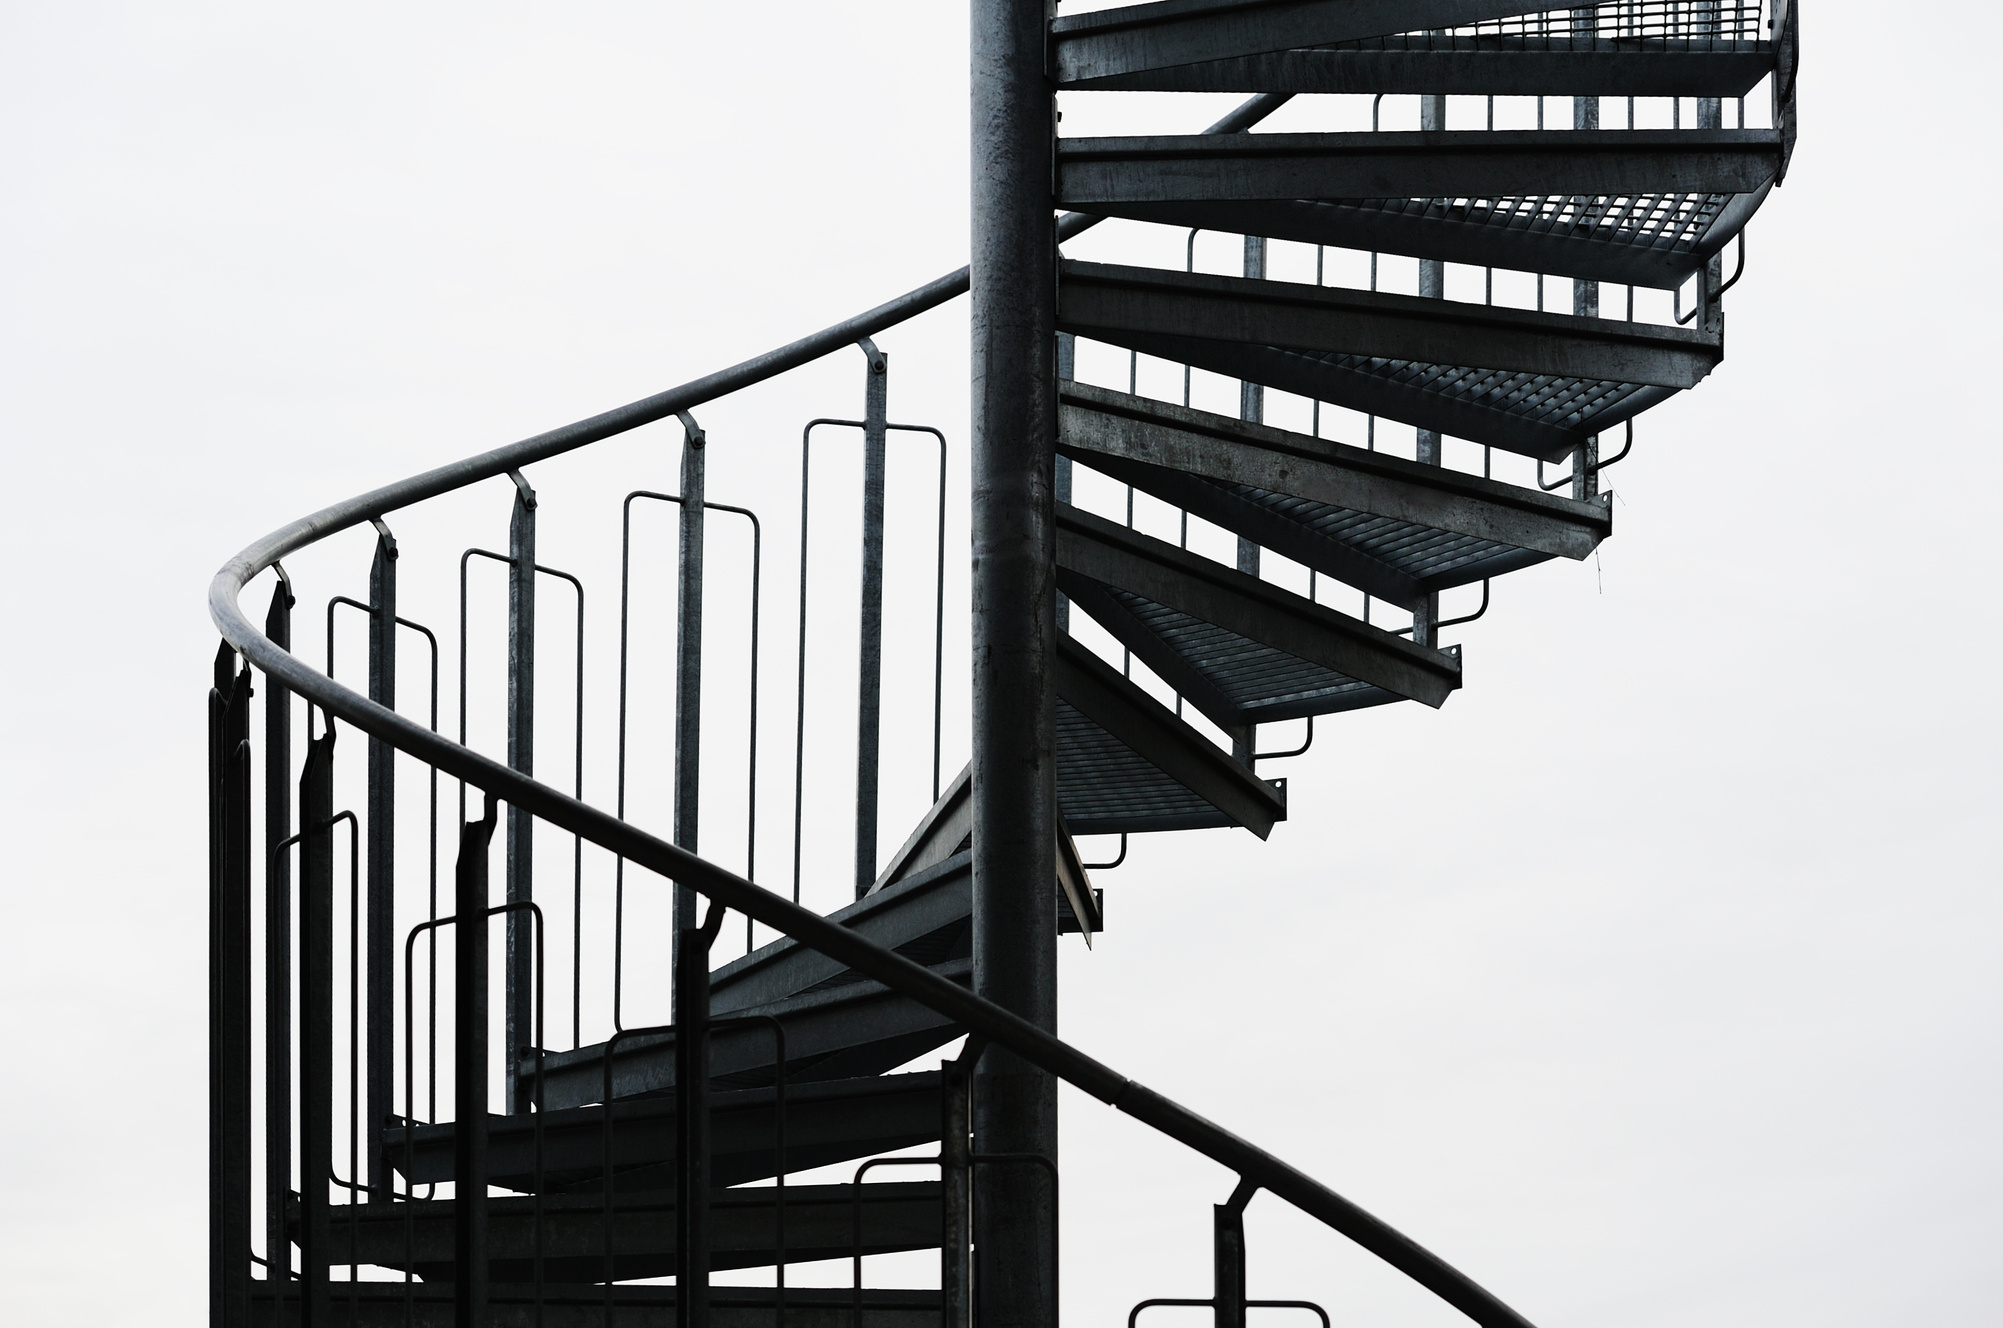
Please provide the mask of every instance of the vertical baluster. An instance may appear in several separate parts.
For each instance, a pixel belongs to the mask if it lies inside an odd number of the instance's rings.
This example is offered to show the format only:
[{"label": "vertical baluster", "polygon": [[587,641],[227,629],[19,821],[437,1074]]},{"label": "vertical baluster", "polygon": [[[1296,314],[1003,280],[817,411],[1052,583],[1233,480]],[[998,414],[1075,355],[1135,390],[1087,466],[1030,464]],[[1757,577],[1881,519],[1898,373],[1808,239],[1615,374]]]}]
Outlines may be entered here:
[{"label": "vertical baluster", "polygon": [[[1248,235],[1244,239],[1243,264],[1242,271],[1245,278],[1262,280],[1266,277],[1267,239]],[[1264,390],[1262,385],[1246,380],[1241,382],[1240,419],[1255,423],[1263,423]],[[1245,726],[1229,730],[1234,758],[1248,766],[1252,765],[1255,745],[1255,725]],[[1241,536],[1236,540],[1236,566],[1239,571],[1255,577],[1260,573],[1260,548],[1256,542]]]},{"label": "vertical baluster", "polygon": [[[714,934],[698,922],[699,895],[679,882],[674,889],[673,971],[676,1082],[677,1328],[704,1328],[708,1320],[708,945]],[[681,480],[673,842],[692,853],[698,851],[706,436],[689,415],[680,415],[685,427]],[[713,917],[720,925],[721,909]]]},{"label": "vertical baluster", "polygon": [[219,650],[210,698],[210,1120],[211,1322],[219,1328],[247,1328],[251,1245],[250,1108],[250,754],[248,750],[250,687],[249,668],[235,669],[236,653],[225,644]]},{"label": "vertical baluster", "polygon": [[[1075,381],[1075,334],[1060,331],[1057,335],[1057,376],[1061,384]],[[1060,453],[1054,459],[1054,500],[1058,503],[1068,505],[1072,502],[1073,482],[1072,459]],[[1060,592],[1056,595],[1056,623],[1059,631],[1068,634],[1070,617],[1068,597]],[[1184,406],[1189,405],[1189,368],[1185,365]],[[1193,253],[1194,230],[1190,238]]]},{"label": "vertical baluster", "polygon": [[867,358],[865,406],[859,639],[854,886],[857,900],[867,894],[876,876],[879,801],[885,497],[887,472],[887,357],[866,337],[858,343]]},{"label": "vertical baluster", "polygon": [[[265,856],[266,860],[265,1013],[265,1093],[267,1276],[276,1319],[282,1321],[283,1297],[290,1291],[291,1245],[284,1214],[291,1180],[291,981],[291,874],[287,840],[291,837],[292,809],[290,778],[290,688],[269,674],[265,679]],[[295,600],[281,572],[265,621],[264,634],[281,650],[290,651],[290,612]]]},{"label": "vertical baluster", "polygon": [[332,1322],[329,1272],[331,1211],[328,1191],[332,1167],[333,1025],[333,734],[330,720],[328,732],[310,739],[300,781],[299,805],[301,826],[299,927],[299,1084],[300,1228],[303,1328],[326,1328]]},{"label": "vertical baluster", "polygon": [[[367,755],[367,902],[366,983],[367,1109],[363,1124],[370,1201],[387,1201],[391,1194],[391,1180],[381,1136],[394,1110],[394,975],[395,953],[394,904],[394,747],[371,735]],[[378,540],[371,571],[368,635],[369,699],[392,710],[396,707],[397,544],[385,526],[377,520]]]},{"label": "vertical baluster", "polygon": [[487,1328],[488,1264],[488,1117],[489,851],[496,822],[494,802],[490,794],[482,820],[462,825],[460,852],[455,875],[454,1075],[454,1328]]},{"label": "vertical baluster", "polygon": [[[1574,497],[1580,500],[1589,499],[1597,485],[1598,438],[1597,434],[1587,437],[1575,454]],[[1596,281],[1574,279],[1573,311],[1576,316],[1598,318],[1600,311],[1600,284]],[[1574,130],[1598,130],[1601,126],[1600,101],[1597,96],[1574,97]],[[1572,10],[1574,45],[1583,37],[1589,40],[1596,34],[1597,10],[1591,7],[1577,7]],[[1574,221],[1584,220],[1583,212],[1594,203],[1590,197],[1578,196],[1571,201],[1579,214]]]},{"label": "vertical baluster", "polygon": [[1213,1263],[1214,1275],[1213,1308],[1215,1328],[1246,1328],[1247,1314],[1246,1254],[1243,1213],[1250,1196],[1242,1182],[1231,1201],[1213,1207]]},{"label": "vertical baluster", "polygon": [[[507,717],[508,765],[524,774],[534,773],[536,599],[536,495],[522,474],[516,470],[509,475],[517,487],[510,522]],[[505,918],[505,1001],[503,1050],[506,1113],[526,1114],[531,1080],[520,1072],[532,1036],[533,940],[525,913],[513,910]],[[506,854],[506,899],[511,903],[533,900],[533,817],[510,803],[507,815]]]},{"label": "vertical baluster", "polygon": [[[1437,593],[1422,596],[1413,614],[1413,642],[1420,645],[1437,646],[1434,638],[1439,609]],[[1445,263],[1437,259],[1422,259],[1418,266],[1418,294],[1423,298],[1443,299]],[[1443,465],[1443,446],[1440,432],[1423,428],[1416,431],[1416,460],[1423,464],[1437,467]],[[1421,129],[1427,131],[1445,130],[1447,126],[1446,96],[1427,95],[1420,98]],[[1539,127],[1542,128],[1542,97],[1539,97]]]}]

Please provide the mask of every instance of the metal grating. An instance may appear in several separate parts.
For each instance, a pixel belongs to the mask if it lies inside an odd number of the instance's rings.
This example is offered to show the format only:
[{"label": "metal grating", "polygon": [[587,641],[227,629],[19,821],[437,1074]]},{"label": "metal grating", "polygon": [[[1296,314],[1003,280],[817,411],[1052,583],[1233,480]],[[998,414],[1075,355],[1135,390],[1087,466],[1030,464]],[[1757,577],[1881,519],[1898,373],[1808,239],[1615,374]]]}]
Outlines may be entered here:
[{"label": "metal grating", "polygon": [[1481,227],[1489,227],[1530,235],[1556,235],[1568,240],[1624,246],[1658,252],[1695,248],[1733,196],[1726,194],[1671,194],[1640,195],[1532,196],[1497,198],[1390,198],[1327,201],[1325,206]]},{"label": "metal grating", "polygon": [[1495,39],[1519,39],[1524,50],[1591,50],[1601,42],[1647,40],[1656,48],[1699,52],[1719,50],[1769,37],[1763,0],[1741,3],[1730,0],[1612,0],[1595,6],[1567,7],[1500,18],[1431,32],[1422,31],[1334,44],[1327,49],[1425,51],[1493,49]]},{"label": "metal grating", "polygon": [[1403,700],[1396,694],[1320,666],[1124,590],[1108,586],[1107,593],[1248,715],[1262,718],[1290,718],[1358,709]]},{"label": "metal grating", "polygon": [[1295,497],[1249,486],[1235,484],[1219,486],[1323,537],[1353,549],[1399,573],[1424,583],[1457,584],[1491,574],[1489,569],[1502,564],[1501,570],[1514,570],[1549,557],[1509,545]]},{"label": "metal grating", "polygon": [[1335,367],[1366,374],[1553,427],[1574,429],[1584,427],[1594,415],[1609,412],[1639,393],[1651,390],[1644,385],[1431,364],[1356,355],[1314,355],[1301,352],[1281,351]]},{"label": "metal grating", "polygon": [[1074,835],[1231,826],[1234,822],[1208,802],[1132,750],[1059,697],[1056,705],[1057,799],[1066,824]]}]

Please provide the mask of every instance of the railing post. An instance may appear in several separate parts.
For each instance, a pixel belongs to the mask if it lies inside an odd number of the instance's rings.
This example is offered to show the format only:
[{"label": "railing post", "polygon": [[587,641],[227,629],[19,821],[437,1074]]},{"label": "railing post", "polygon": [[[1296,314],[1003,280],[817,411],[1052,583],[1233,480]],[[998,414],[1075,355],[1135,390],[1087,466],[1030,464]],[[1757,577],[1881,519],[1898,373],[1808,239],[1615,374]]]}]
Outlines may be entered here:
[{"label": "railing post", "polygon": [[333,1028],[333,803],[332,770],[334,732],[330,729],[310,742],[301,775],[299,800],[301,827],[299,930],[300,979],[299,1068],[302,1328],[328,1328],[332,1320],[329,1280],[330,1209],[329,1188],[332,1166]]},{"label": "railing post", "polygon": [[[1414,611],[1412,641],[1418,645],[1437,648],[1436,627],[1440,617],[1438,594],[1429,594],[1421,597]],[[1421,259],[1418,264],[1418,294],[1425,298],[1444,299],[1445,262],[1435,259]],[[1447,129],[1447,98],[1442,95],[1427,95],[1420,98],[1421,131],[1441,131]],[[1443,443],[1438,430],[1416,429],[1415,459],[1422,464],[1438,466],[1443,465]]]},{"label": "railing post", "polygon": [[942,1068],[941,1202],[942,1224],[941,1285],[942,1328],[970,1328],[971,1155],[970,1076],[968,1069],[957,1061],[947,1061]]},{"label": "railing post", "polygon": [[236,653],[225,644],[219,649],[210,699],[210,1118],[211,1323],[218,1328],[248,1328],[251,1238],[250,1097],[250,757],[248,746],[251,681],[248,666],[235,671]]},{"label": "railing post", "polygon": [[[1575,458],[1573,497],[1581,501],[1591,498],[1597,489],[1598,437],[1596,433],[1586,438]],[[1575,316],[1597,318],[1600,312],[1600,284],[1596,281],[1575,278],[1573,285]],[[1577,96],[1573,100],[1575,130],[1586,131],[1600,129],[1600,99],[1596,96]],[[1576,7],[1571,12],[1574,44],[1582,38],[1588,42],[1596,38],[1598,11],[1592,7]],[[1575,208],[1582,210],[1592,205],[1592,198],[1579,196],[1572,200]]]},{"label": "railing post", "polygon": [[[366,824],[367,862],[367,914],[366,1115],[363,1134],[370,1201],[389,1201],[392,1185],[381,1138],[394,1110],[395,942],[394,911],[395,805],[395,748],[373,735],[368,740]],[[371,571],[368,637],[370,699],[394,711],[396,704],[397,545],[385,526],[378,522],[378,540]]]},{"label": "railing post", "polygon": [[[676,1080],[677,1279],[676,1314],[677,1328],[706,1328],[708,1321],[708,1192],[708,949],[714,934],[698,920],[701,898],[693,888],[679,883],[674,888],[673,970]],[[699,815],[706,435],[686,413],[681,473],[673,842],[692,853],[698,850]]]},{"label": "railing post", "polygon": [[487,1328],[488,1262],[488,1103],[489,853],[496,811],[490,795],[483,820],[463,825],[455,876],[454,1109],[454,1328]]},{"label": "railing post", "polygon": [[[292,804],[290,779],[291,691],[284,683],[265,675],[265,830],[266,896],[265,979],[265,1100],[266,1176],[265,1181],[267,1282],[275,1307],[290,1289],[291,1247],[285,1216],[291,1178],[292,1141],[291,1130],[291,858],[283,847],[291,834]],[[289,585],[283,579],[275,586],[265,623],[265,635],[281,650],[290,651],[290,613],[294,600]]]},{"label": "railing post", "polygon": [[858,343],[867,358],[866,380],[859,640],[855,854],[855,896],[859,899],[868,893],[876,874],[879,802],[885,500],[887,476],[887,357],[866,337]]},{"label": "railing post", "polygon": [[[1262,280],[1266,277],[1267,240],[1263,237],[1245,235],[1242,270],[1244,278]],[[1263,385],[1246,380],[1241,382],[1240,418],[1248,422],[1263,423]],[[1256,725],[1228,729],[1234,758],[1248,767],[1252,765],[1256,742]],[[1254,577],[1260,574],[1260,546],[1254,541],[1241,536],[1236,541],[1236,568],[1241,572]]]},{"label": "railing post", "polygon": [[[1051,0],[977,0],[972,9],[972,241],[970,257],[972,406],[973,983],[977,993],[1047,1031],[1056,1028],[1054,585],[1054,508],[1056,238],[1053,207],[1054,82],[1047,66]],[[974,1222],[981,1269],[974,1291],[982,1328],[1049,1328],[1057,1322],[1057,1272],[1049,1239],[1057,1218],[1055,1191],[1039,1167],[1005,1167],[983,1177]],[[986,1154],[1035,1154],[1057,1162],[1056,1081],[1010,1052],[990,1047],[974,1071],[973,1120],[977,1151]]]},{"label": "railing post", "polygon": [[[518,470],[510,475],[517,487],[511,516],[509,558],[508,765],[526,775],[534,772],[536,496]],[[519,910],[506,914],[504,1053],[505,1112],[518,1115],[529,1111],[530,1079],[520,1072],[532,1036],[533,942],[530,920]],[[533,899],[533,816],[510,803],[507,814],[506,859],[506,900],[512,904]]]},{"label": "railing post", "polygon": [[1213,1300],[1215,1328],[1246,1328],[1246,1256],[1242,1206],[1227,1203],[1213,1207],[1214,1287]]}]

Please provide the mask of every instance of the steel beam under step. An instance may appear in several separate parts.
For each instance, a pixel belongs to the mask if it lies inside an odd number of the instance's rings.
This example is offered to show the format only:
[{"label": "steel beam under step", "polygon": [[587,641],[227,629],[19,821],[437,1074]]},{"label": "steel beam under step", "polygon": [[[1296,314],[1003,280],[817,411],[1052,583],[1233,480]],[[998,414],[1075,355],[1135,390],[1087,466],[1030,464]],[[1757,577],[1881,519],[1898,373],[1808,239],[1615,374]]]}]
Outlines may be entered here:
[{"label": "steel beam under step", "polygon": [[1389,700],[1414,699],[1437,708],[1460,683],[1460,661],[1449,653],[1428,649],[1230,567],[1061,503],[1058,508],[1057,562],[1060,588],[1226,729],[1253,722],[1358,708],[1358,685]]},{"label": "steel beam under step", "polygon": [[1136,337],[1210,341],[1521,373],[1683,389],[1699,383],[1722,358],[1722,340],[1701,331],[1368,291],[1066,260],[1060,270],[1059,319],[1061,329],[1126,347]]},{"label": "steel beam under step", "polygon": [[1557,557],[1583,559],[1611,532],[1612,510],[1608,501],[1581,502],[1323,439],[1069,381],[1060,390],[1059,449],[1065,455],[1380,599],[1411,611],[1422,597]]},{"label": "steel beam under step", "polygon": [[[939,1071],[787,1085],[784,1171],[789,1173],[939,1141],[941,1112]],[[492,1185],[525,1193],[534,1190],[537,1120],[542,1128],[543,1192],[601,1193],[606,1140],[602,1104],[534,1114],[489,1117],[489,1172]],[[711,1178],[719,1186],[733,1186],[778,1175],[773,1088],[715,1092],[711,1099]],[[668,1190],[674,1185],[675,1103],[671,1096],[616,1102],[612,1110],[611,1150],[615,1190],[622,1193]],[[411,1185],[444,1182],[453,1179],[453,1124],[416,1125],[408,1146],[401,1126],[384,1130],[384,1151]]]},{"label": "steel beam under step", "polygon": [[1771,191],[1771,183],[1747,194],[1682,193],[1575,196],[1400,198],[1333,201],[1292,200],[1198,201],[1124,206],[1121,214],[1132,219],[1472,265],[1663,289],[1680,286],[1743,229]]},{"label": "steel beam under step", "polygon": [[[540,1294],[529,1283],[491,1284],[485,1328],[675,1328],[676,1288],[668,1285],[612,1286],[545,1285]],[[856,1328],[856,1294],[848,1288],[786,1288],[783,1322],[773,1288],[717,1285],[707,1291],[711,1328]],[[333,1285],[330,1324],[315,1328],[456,1328],[452,1283],[359,1282]],[[939,1328],[941,1309],[937,1290],[864,1288],[860,1296],[862,1328]],[[276,1308],[267,1282],[253,1282],[251,1323],[299,1325],[302,1317],[296,1282],[289,1285]]]},{"label": "steel beam under step", "polygon": [[1778,130],[1414,131],[1311,134],[1236,134],[1062,139],[1059,146],[1058,205],[1097,215],[1128,216],[1128,205],[1149,205],[1151,220],[1176,220],[1163,210],[1174,204],[1264,200],[1607,195],[1679,193],[1750,193],[1770,182],[1781,168],[1782,144]]},{"label": "steel beam under step", "polygon": [[1078,642],[1059,636],[1056,675],[1058,703],[1057,791],[1064,822],[1077,834],[1102,834],[1242,826],[1264,839],[1285,815],[1284,781],[1263,781]]},{"label": "steel beam under step", "polygon": [[[791,997],[727,1014],[711,1013],[716,1022],[756,1015],[778,1018],[784,1028],[788,1084],[834,1079],[851,1079],[887,1072],[959,1036],[960,1030],[947,1017],[873,981],[839,973]],[[721,1087],[760,1087],[774,1082],[776,1042],[770,1025],[761,1018],[716,1027],[710,1038],[712,1078]],[[611,1081],[614,1100],[671,1092],[676,1082],[673,1032],[626,1038],[611,1049]],[[546,1055],[543,1064],[543,1101],[551,1110],[604,1100],[607,1063],[606,1043]],[[971,961],[964,922],[936,944],[960,952],[930,965],[939,974],[963,985],[971,979]],[[532,1058],[523,1069],[533,1072]]]},{"label": "steel beam under step", "polygon": [[1536,11],[1549,6],[1520,0],[1288,0],[1248,4],[1241,0],[1167,0],[1058,17],[1050,26],[1059,86],[1087,86],[1099,80],[1233,57],[1358,40],[1420,30],[1449,28]]},{"label": "steel beam under step", "polygon": [[[602,1195],[550,1195],[535,1197],[495,1198],[488,1202],[490,1277],[493,1282],[532,1282],[536,1275],[538,1216],[542,1230],[541,1275],[546,1283],[591,1283],[671,1276],[675,1270],[676,1208],[671,1193],[618,1199],[611,1214],[611,1277],[606,1272],[607,1212]],[[940,1183],[934,1180],[864,1184],[790,1185],[783,1190],[785,1260],[791,1264],[894,1252],[940,1248],[942,1237]],[[425,1280],[449,1282],[453,1274],[455,1204],[447,1199],[367,1204],[335,1212],[329,1262],[413,1271]],[[711,1268],[773,1267],[780,1255],[780,1189],[770,1186],[715,1190],[710,1207]]]},{"label": "steel beam under step", "polygon": [[1388,37],[1342,49],[1277,49],[1260,54],[1073,79],[1062,86],[1095,90],[1245,93],[1736,97],[1745,95],[1774,68],[1774,46],[1768,41],[1718,40],[1699,50],[1680,39],[1575,39],[1568,36],[1481,35],[1440,39]]}]

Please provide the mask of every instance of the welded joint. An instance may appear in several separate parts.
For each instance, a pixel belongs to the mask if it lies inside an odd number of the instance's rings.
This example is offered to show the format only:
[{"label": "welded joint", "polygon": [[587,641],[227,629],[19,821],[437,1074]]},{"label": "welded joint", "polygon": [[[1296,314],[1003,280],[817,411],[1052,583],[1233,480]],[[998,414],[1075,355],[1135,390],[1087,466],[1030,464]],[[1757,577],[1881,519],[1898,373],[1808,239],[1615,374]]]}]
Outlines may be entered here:
[{"label": "welded joint", "polygon": [[537,504],[535,492],[519,469],[512,469],[506,472],[507,476],[517,486],[520,502],[526,510],[534,510]]},{"label": "welded joint", "polygon": [[855,345],[864,352],[868,365],[868,372],[873,375],[882,375],[887,373],[887,355],[879,349],[869,337],[857,338]]},{"label": "welded joint", "polygon": [[[378,534],[381,545],[387,557],[393,560],[399,556],[397,541],[381,517],[370,517],[370,523]],[[287,587],[288,597],[290,594],[290,583],[281,570],[280,578]]]},{"label": "welded joint", "polygon": [[697,423],[691,413],[686,410],[677,410],[676,417],[684,426],[686,440],[689,446],[695,448],[703,448],[706,444],[706,433]]},{"label": "welded joint", "polygon": [[293,585],[288,574],[280,561],[274,561],[271,566],[285,595],[285,606],[289,609],[296,606],[297,600]]},{"label": "welded joint", "polygon": [[1242,1214],[1261,1187],[1258,1183],[1248,1177],[1240,1175],[1238,1184],[1223,1207],[1234,1214]]}]

